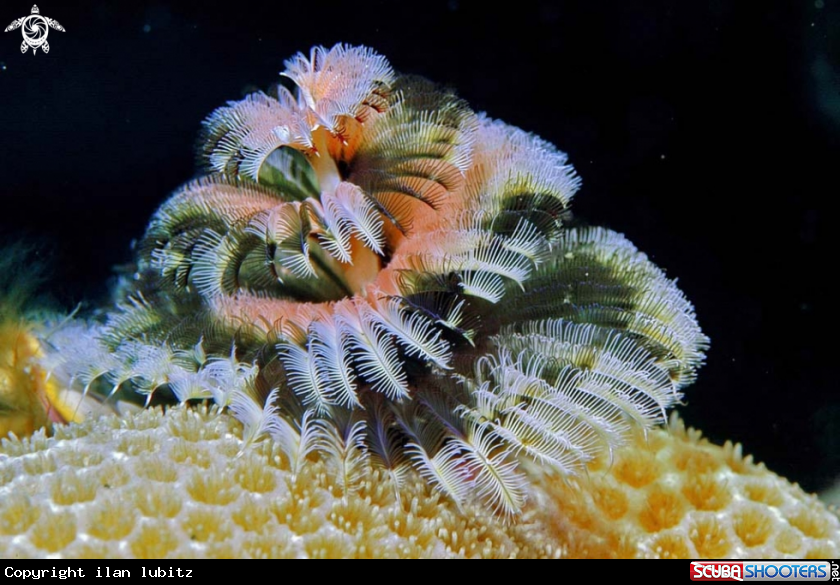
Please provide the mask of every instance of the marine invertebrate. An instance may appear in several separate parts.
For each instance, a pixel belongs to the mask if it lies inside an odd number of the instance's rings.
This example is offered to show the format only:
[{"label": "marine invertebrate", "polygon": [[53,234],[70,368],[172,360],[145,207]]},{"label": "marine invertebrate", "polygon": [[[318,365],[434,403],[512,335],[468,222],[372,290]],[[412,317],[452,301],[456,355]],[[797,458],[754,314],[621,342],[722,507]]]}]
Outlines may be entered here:
[{"label": "marine invertebrate", "polygon": [[741,456],[739,446],[712,447],[674,421],[669,430],[654,429],[693,378],[707,343],[682,292],[622,236],[599,228],[569,228],[567,207],[579,183],[562,152],[534,136],[472,112],[462,100],[430,83],[394,74],[385,60],[368,49],[339,46],[290,59],[286,73],[297,89],[254,95],[216,111],[205,123],[202,153],[207,175],[179,189],[156,213],[138,249],[137,273],[122,285],[122,306],[103,324],[74,322],[49,336],[43,363],[55,379],[78,393],[139,394],[146,402],[214,400],[218,407],[152,409],[58,428],[54,440],[41,434],[0,444],[0,550],[5,555],[124,556],[835,556],[840,536],[837,519],[802,491]]},{"label": "marine invertebrate", "polygon": [[177,407],[163,413],[158,408],[57,428],[53,439],[39,433],[27,440],[3,440],[0,446],[0,552],[3,557],[124,558],[263,557],[528,557],[835,558],[840,544],[840,521],[813,497],[742,455],[740,445],[713,446],[674,419],[670,428],[635,434],[610,464],[606,457],[590,462],[587,475],[575,479],[536,472],[527,486],[528,500],[521,514],[509,522],[480,504],[468,504],[463,512],[410,470],[398,485],[381,469],[365,465],[352,492],[345,489],[328,467],[336,462],[313,459],[294,476],[293,464],[276,443],[244,441],[241,424],[217,409]]},{"label": "marine invertebrate", "polygon": [[94,328],[57,368],[68,383],[112,392],[134,388],[150,401],[168,392],[180,401],[211,398],[243,421],[249,441],[269,433],[298,469],[312,451],[330,452],[348,486],[370,460],[386,469],[397,485],[412,468],[463,507],[476,496],[506,517],[521,512],[528,490],[521,462],[528,459],[572,475],[601,454],[612,452],[636,429],[661,423],[702,360],[707,340],[698,327],[690,303],[666,276],[619,234],[596,228],[567,229],[565,217],[579,182],[564,153],[534,135],[473,112],[463,100],[425,80],[395,74],[386,60],[369,49],[339,45],[290,58],[283,74],[296,86],[253,95],[215,111],[206,121],[201,150],[207,174],[178,190],[155,214],[140,244],[136,278],[125,286],[123,306],[102,329]]}]

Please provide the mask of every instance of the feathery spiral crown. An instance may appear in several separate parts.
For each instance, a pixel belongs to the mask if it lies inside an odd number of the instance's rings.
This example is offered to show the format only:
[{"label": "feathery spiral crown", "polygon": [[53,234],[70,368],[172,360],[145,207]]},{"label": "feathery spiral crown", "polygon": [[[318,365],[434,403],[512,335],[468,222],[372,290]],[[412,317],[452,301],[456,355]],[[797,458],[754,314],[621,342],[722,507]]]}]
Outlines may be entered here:
[{"label": "feathery spiral crown", "polygon": [[90,343],[71,349],[55,369],[86,390],[108,382],[112,392],[129,386],[151,398],[169,391],[180,401],[211,398],[243,421],[249,441],[269,433],[297,469],[315,452],[333,462],[347,487],[368,459],[381,466],[398,482],[409,465],[458,503],[477,496],[504,515],[517,514],[524,501],[524,459],[573,474],[596,455],[616,448],[634,427],[661,424],[700,364],[708,341],[697,325],[691,305],[670,279],[621,235],[600,228],[564,228],[569,204],[580,183],[564,153],[534,135],[473,112],[463,100],[423,79],[396,75],[384,58],[368,48],[338,45],[288,59],[284,75],[297,85],[294,93],[279,85],[275,95],[257,93],[218,109],[204,123],[202,154],[208,173],[178,190],[156,212],[138,249],[138,271],[120,310],[112,313],[106,325],[86,332]]}]

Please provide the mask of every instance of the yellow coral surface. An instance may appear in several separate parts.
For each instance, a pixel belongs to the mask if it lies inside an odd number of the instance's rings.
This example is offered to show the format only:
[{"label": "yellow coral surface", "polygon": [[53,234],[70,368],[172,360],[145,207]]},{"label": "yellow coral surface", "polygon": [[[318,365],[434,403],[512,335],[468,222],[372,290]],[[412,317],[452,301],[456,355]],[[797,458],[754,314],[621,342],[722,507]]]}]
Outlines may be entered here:
[{"label": "yellow coral surface", "polygon": [[72,421],[73,415],[58,398],[58,388],[55,382],[48,380],[46,373],[37,363],[42,354],[40,343],[32,333],[30,326],[25,321],[12,318],[4,318],[0,307],[0,436],[4,436],[11,432],[21,436],[30,434],[48,424],[51,418],[65,418]]},{"label": "yellow coral surface", "polygon": [[526,510],[511,524],[477,504],[461,510],[415,475],[408,475],[398,491],[386,473],[372,469],[346,494],[322,462],[310,461],[295,478],[283,456],[269,441],[249,445],[241,440],[241,425],[217,410],[178,408],[163,413],[156,409],[60,427],[50,439],[40,432],[25,440],[5,439],[0,446],[0,557],[143,557],[147,558],[242,557],[837,557],[840,523],[817,499],[741,455],[740,446],[713,446],[676,422],[670,430],[656,430],[616,453],[612,462],[601,460],[591,466],[587,475],[576,479],[553,477],[534,471]]},{"label": "yellow coral surface", "polygon": [[572,557],[726,558],[836,558],[840,544],[840,521],[818,499],[742,454],[742,447],[728,442],[723,446],[714,445],[702,438],[699,431],[685,428],[682,422],[673,418],[669,429],[636,435],[630,445],[619,450],[612,463],[603,459],[591,465],[587,476],[559,481],[542,481],[540,494],[557,510],[557,522],[562,525],[564,549]]}]

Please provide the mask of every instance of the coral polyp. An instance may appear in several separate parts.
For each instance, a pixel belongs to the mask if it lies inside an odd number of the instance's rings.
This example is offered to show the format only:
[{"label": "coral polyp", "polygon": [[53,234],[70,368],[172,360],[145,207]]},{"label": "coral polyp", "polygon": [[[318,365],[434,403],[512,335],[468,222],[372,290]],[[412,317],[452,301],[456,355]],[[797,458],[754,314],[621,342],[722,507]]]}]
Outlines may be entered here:
[{"label": "coral polyp", "polygon": [[703,360],[708,341],[698,327],[691,304],[670,279],[621,235],[601,228],[569,228],[569,205],[581,183],[564,153],[539,137],[472,111],[466,101],[428,81],[394,73],[387,61],[370,49],[340,45],[290,59],[283,74],[295,87],[280,86],[219,108],[204,123],[201,152],[205,175],[179,189],[157,210],[137,248],[137,274],[122,287],[122,305],[105,323],[75,336],[67,359],[54,368],[66,382],[105,393],[135,389],[148,399],[213,400],[243,422],[247,441],[269,434],[296,468],[317,452],[338,465],[336,474],[350,487],[357,471],[370,464],[384,468],[397,485],[410,467],[461,506],[476,498],[504,516],[517,515],[526,503],[525,460],[575,475],[590,461],[620,447],[634,431],[662,423]]}]

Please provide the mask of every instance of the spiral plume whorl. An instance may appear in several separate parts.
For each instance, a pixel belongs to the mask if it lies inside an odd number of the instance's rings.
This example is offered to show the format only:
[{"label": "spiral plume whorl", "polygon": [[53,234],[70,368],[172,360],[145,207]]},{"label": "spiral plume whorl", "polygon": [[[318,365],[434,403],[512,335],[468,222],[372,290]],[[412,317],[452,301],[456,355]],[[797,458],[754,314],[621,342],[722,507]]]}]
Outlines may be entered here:
[{"label": "spiral plume whorl", "polygon": [[386,60],[368,48],[337,45],[290,58],[284,73],[296,86],[294,93],[279,85],[274,95],[258,93],[218,109],[205,121],[201,152],[207,174],[181,188],[157,210],[138,248],[138,270],[122,304],[92,341],[113,365],[75,377],[89,386],[106,379],[113,389],[130,386],[150,397],[167,389],[179,400],[212,398],[244,422],[248,441],[268,433],[297,466],[316,454],[335,464],[347,486],[367,461],[384,467],[397,482],[410,466],[458,503],[477,497],[504,515],[517,514],[524,502],[524,458],[572,474],[598,454],[617,448],[632,429],[661,423],[700,364],[708,341],[697,325],[691,304],[668,278],[622,236],[599,228],[570,229],[563,225],[580,182],[564,153],[536,136],[474,112],[459,97],[424,80],[395,74]]}]

